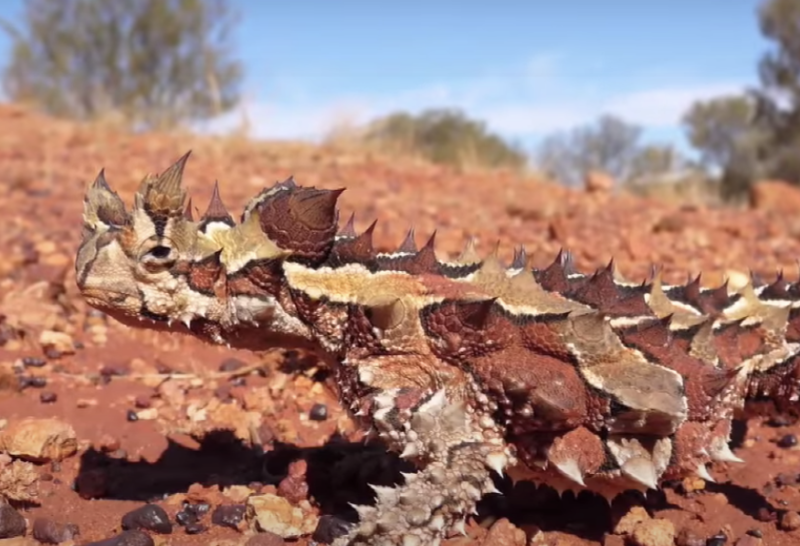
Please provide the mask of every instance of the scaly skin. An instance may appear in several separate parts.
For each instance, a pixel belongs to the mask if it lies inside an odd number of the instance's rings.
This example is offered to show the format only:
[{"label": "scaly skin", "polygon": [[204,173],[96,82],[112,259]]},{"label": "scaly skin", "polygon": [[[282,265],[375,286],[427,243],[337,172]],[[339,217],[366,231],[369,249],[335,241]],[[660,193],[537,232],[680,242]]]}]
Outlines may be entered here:
[{"label": "scaly skin", "polygon": [[569,253],[561,253],[548,269],[532,269],[522,248],[508,268],[493,255],[481,259],[470,244],[454,263],[437,260],[433,237],[418,251],[411,231],[396,253],[377,255],[372,246],[372,228],[356,235],[351,221],[337,234],[339,191],[300,187],[290,179],[261,192],[248,203],[238,225],[224,207],[216,187],[206,214],[195,222],[180,183],[188,153],[161,174],[144,178],[130,213],[100,173],[85,196],[84,237],[76,258],[77,283],[88,303],[127,325],[192,335],[208,342],[257,351],[278,346],[314,349],[334,369],[340,400],[389,446],[420,468],[396,488],[376,487],[376,505],[357,507],[361,521],[336,545],[415,546],[438,543],[446,534],[459,530],[482,496],[493,491],[492,473],[510,473],[564,490],[590,490],[610,499],[628,489],[656,489],[663,480],[694,476],[709,480],[707,463],[740,461],[727,446],[733,417],[751,401],[770,402],[781,409],[796,405],[799,393],[800,287],[779,278],[770,285],[754,282],[739,291],[701,288],[699,278],[682,286],[664,286],[657,271],[642,285],[618,280],[611,265],[588,276],[574,271]]}]

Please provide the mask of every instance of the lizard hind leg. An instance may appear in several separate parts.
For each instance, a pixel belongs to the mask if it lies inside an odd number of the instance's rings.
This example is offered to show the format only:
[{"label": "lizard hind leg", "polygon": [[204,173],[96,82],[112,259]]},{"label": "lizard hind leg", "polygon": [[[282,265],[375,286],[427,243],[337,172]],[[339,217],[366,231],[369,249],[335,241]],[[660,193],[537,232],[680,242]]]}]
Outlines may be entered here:
[{"label": "lizard hind leg", "polygon": [[395,487],[374,486],[376,501],[375,506],[356,506],[360,520],[349,534],[337,539],[334,546],[436,546],[447,535],[464,531],[465,517],[474,513],[478,502],[484,495],[496,492],[492,476],[493,471],[502,472],[507,465],[513,463],[513,456],[486,416],[480,417],[461,400],[451,398],[441,389],[419,404],[410,418],[393,422],[404,430],[392,434],[382,416],[390,414],[396,417],[398,412],[386,412],[384,408],[378,408],[373,415],[376,427],[394,450],[414,453],[413,459],[420,469],[417,473],[404,474],[404,483]]}]

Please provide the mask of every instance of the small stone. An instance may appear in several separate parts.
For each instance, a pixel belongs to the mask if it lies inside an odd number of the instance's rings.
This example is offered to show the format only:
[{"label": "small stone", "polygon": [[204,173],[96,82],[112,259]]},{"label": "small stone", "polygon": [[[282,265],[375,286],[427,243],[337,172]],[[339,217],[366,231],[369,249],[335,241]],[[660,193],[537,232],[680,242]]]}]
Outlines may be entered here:
[{"label": "small stone", "polygon": [[352,524],[342,519],[332,515],[322,515],[319,520],[316,528],[312,536],[312,540],[328,544],[332,544],[335,539],[346,534],[351,529]]},{"label": "small stone", "polygon": [[74,354],[75,350],[74,344],[71,336],[66,333],[49,330],[45,330],[40,334],[39,343],[45,351],[52,355],[60,356]]},{"label": "small stone", "polygon": [[306,513],[300,508],[293,506],[288,500],[273,494],[265,494],[248,497],[246,507],[246,516],[248,520],[253,522],[260,532],[272,532],[284,538],[296,538],[313,532],[317,525],[318,517],[312,514]]},{"label": "small stone", "polygon": [[244,519],[246,508],[244,504],[238,504],[234,505],[221,505],[215,508],[211,516],[211,522],[216,525],[235,529],[239,529],[240,522]]},{"label": "small stone", "polygon": [[143,529],[162,534],[172,534],[172,524],[166,512],[161,506],[154,504],[148,504],[124,514],[121,521],[123,530]]},{"label": "small stone", "polygon": [[786,434],[777,441],[777,446],[784,448],[790,448],[796,446],[798,442],[797,436],[793,434]]},{"label": "small stone", "polygon": [[45,391],[40,394],[39,398],[41,403],[46,404],[56,403],[58,397],[56,393],[51,391]]},{"label": "small stone", "polygon": [[47,386],[47,378],[39,376],[27,376],[20,378],[22,388],[43,388]]},{"label": "small stone", "polygon": [[132,422],[138,421],[139,417],[137,413],[133,410],[128,410],[126,413],[126,417],[127,421]]},{"label": "small stone", "polygon": [[782,530],[792,531],[800,528],[800,516],[797,512],[793,511],[788,511],[783,514],[780,520],[780,526]]},{"label": "small stone", "polygon": [[154,540],[145,532],[138,530],[132,530],[128,531],[125,531],[113,537],[99,541],[85,544],[84,546],[155,546]]},{"label": "small stone", "polygon": [[78,526],[70,523],[62,524],[46,518],[35,518],[32,528],[32,534],[35,539],[44,544],[58,544],[73,540],[80,534]]},{"label": "small stone", "polygon": [[30,357],[24,357],[20,360],[22,360],[22,365],[27,368],[39,368],[43,367],[48,363],[45,359],[38,357],[28,356]]},{"label": "small stone", "polygon": [[675,541],[675,530],[672,521],[661,519],[652,519],[643,522],[635,528],[630,536],[633,544],[637,546],[673,546]]},{"label": "small stone", "polygon": [[138,409],[145,409],[150,407],[152,403],[150,396],[144,395],[137,395],[134,400],[134,406]]},{"label": "small stone", "polygon": [[723,533],[719,533],[709,538],[706,542],[706,546],[724,546],[727,542],[727,536]]},{"label": "small stone", "polygon": [[135,412],[136,418],[135,420],[144,420],[142,421],[155,420],[158,416],[158,412],[157,408],[150,407],[150,408],[145,409]]},{"label": "small stone", "polygon": [[75,454],[77,450],[77,440],[75,431],[70,425],[56,418],[25,418],[11,424],[0,433],[0,450],[8,452],[12,456],[38,463],[56,460],[62,460]]},{"label": "small stone", "polygon": [[327,419],[328,415],[328,410],[326,404],[316,403],[312,407],[309,413],[309,418],[314,421],[323,421]]},{"label": "small stone", "polygon": [[27,526],[25,518],[15,509],[11,505],[5,504],[0,504],[0,539],[24,536]]},{"label": "small stone", "polygon": [[234,358],[227,358],[220,364],[218,370],[224,373],[233,372],[243,368],[248,364],[238,359]]},{"label": "small stone", "polygon": [[643,522],[651,519],[646,510],[640,506],[633,506],[627,513],[620,518],[613,530],[614,534],[622,535],[632,533],[635,528]]}]

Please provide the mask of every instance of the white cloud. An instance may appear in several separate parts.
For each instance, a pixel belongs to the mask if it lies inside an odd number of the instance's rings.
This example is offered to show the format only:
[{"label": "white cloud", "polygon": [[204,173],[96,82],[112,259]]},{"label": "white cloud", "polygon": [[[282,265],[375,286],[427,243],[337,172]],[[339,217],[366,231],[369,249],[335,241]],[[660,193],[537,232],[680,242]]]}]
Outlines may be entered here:
[{"label": "white cloud", "polygon": [[[513,138],[533,137],[590,122],[605,113],[611,113],[649,129],[663,129],[677,126],[683,113],[695,101],[743,90],[744,82],[710,82],[694,81],[666,86],[660,85],[632,84],[630,91],[618,92],[619,84],[613,90],[602,81],[602,74],[597,67],[582,72],[586,78],[581,82],[563,75],[564,58],[556,54],[547,53],[535,56],[523,65],[464,81],[452,82],[436,82],[421,88],[401,90],[391,95],[341,96],[319,101],[293,83],[296,92],[288,95],[292,99],[256,101],[245,107],[251,124],[251,135],[261,138],[317,138],[325,135],[337,121],[346,120],[351,123],[361,123],[398,110],[415,112],[432,107],[460,107],[471,116],[485,121],[494,130]],[[237,126],[242,113],[235,113],[209,124],[210,131],[225,131]]]}]

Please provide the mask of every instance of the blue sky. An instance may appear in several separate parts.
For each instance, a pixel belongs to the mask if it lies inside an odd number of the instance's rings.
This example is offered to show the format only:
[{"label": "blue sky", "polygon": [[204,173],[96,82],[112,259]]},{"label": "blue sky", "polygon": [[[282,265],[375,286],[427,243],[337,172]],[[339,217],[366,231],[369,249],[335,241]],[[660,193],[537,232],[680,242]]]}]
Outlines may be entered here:
[{"label": "blue sky", "polygon": [[[245,105],[254,135],[269,138],[314,138],[325,134],[337,122],[359,122],[399,109],[418,111],[427,107],[456,106],[485,121],[494,131],[532,144],[544,134],[594,120],[602,112],[614,113],[645,127],[648,140],[665,139],[681,145],[680,115],[693,100],[736,91],[757,82],[757,60],[768,44],[760,37],[756,15],[759,0],[567,0],[421,1],[313,0],[283,1],[231,0],[243,15],[236,37],[236,50],[246,64]],[[20,0],[0,1],[0,16],[9,17],[19,9]],[[240,112],[214,124],[214,128],[223,130],[239,122]],[[7,47],[0,38],[0,57]]]}]

